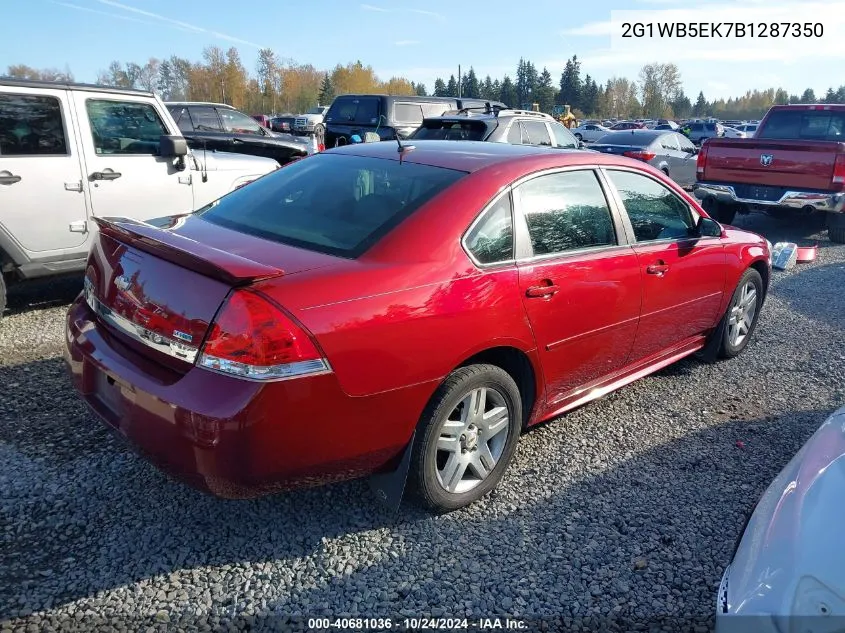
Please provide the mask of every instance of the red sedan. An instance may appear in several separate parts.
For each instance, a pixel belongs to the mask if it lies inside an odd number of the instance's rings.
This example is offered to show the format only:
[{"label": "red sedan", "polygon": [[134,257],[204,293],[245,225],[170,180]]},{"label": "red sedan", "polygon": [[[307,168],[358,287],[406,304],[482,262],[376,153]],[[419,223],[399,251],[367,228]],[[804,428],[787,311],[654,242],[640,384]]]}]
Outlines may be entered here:
[{"label": "red sedan", "polygon": [[[495,487],[513,456],[520,432],[694,353],[733,358],[747,346],[762,308],[771,269],[767,242],[758,235],[716,223],[686,193],[658,171],[639,161],[597,153],[491,143],[421,141],[400,151],[393,142],[352,145],[307,157],[228,195],[180,222],[140,223],[125,219],[102,220],[89,257],[84,290],[68,312],[66,357],[76,388],[99,415],[164,471],[219,496],[239,497],[378,473],[409,473],[413,491],[431,508],[442,511],[462,507]],[[165,317],[139,324],[125,295],[142,296],[165,311]]]}]

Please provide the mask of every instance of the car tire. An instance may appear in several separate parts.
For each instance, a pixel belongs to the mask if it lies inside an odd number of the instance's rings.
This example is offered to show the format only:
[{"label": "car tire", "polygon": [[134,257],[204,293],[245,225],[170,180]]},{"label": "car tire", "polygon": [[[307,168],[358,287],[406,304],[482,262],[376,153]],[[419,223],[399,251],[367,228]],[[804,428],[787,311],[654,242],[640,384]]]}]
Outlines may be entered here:
[{"label": "car tire", "polygon": [[2,273],[0,273],[0,319],[1,321],[6,308],[7,302],[6,284]]},{"label": "car tire", "polygon": [[575,133],[574,135],[577,140],[579,141],[583,141],[583,137],[582,136],[580,133]]},{"label": "car tire", "polygon": [[[459,368],[450,374],[433,395],[420,420],[411,463],[411,485],[419,501],[430,510],[439,513],[449,512],[471,504],[486,495],[497,485],[513,456],[522,428],[522,403],[519,389],[511,376],[497,365],[478,364]],[[470,407],[484,405],[481,416],[468,412]]]},{"label": "car tire", "polygon": [[845,227],[828,227],[828,236],[830,241],[836,243],[842,244],[845,243]]},{"label": "car tire", "polygon": [[757,325],[764,298],[764,287],[762,278],[759,272],[750,267],[742,276],[734,292],[729,305],[716,331],[721,333],[722,338],[718,354],[719,358],[728,359],[738,356],[746,347]]},{"label": "car tire", "polygon": [[738,210],[738,205],[722,202],[712,197],[707,197],[702,204],[704,209],[713,219],[722,224],[729,225],[733,223]]}]

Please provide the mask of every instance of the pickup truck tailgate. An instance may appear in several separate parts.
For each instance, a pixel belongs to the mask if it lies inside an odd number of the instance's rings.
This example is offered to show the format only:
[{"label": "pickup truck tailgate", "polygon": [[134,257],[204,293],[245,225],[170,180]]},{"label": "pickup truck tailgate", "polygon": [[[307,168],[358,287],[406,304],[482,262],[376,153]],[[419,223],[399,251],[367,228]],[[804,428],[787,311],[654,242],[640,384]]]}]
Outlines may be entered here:
[{"label": "pickup truck tailgate", "polygon": [[704,173],[699,175],[699,181],[757,184],[804,189],[827,190],[831,188],[834,166],[837,155],[845,153],[845,144],[831,141],[740,139],[712,139],[706,142],[707,150]]}]

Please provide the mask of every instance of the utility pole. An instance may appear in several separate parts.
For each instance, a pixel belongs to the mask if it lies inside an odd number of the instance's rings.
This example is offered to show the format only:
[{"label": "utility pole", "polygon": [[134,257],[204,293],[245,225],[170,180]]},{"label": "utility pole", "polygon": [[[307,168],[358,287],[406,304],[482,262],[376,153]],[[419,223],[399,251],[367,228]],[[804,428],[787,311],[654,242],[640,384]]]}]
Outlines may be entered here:
[{"label": "utility pole", "polygon": [[458,82],[457,80],[458,88],[458,95],[459,99],[462,95],[462,82],[461,67],[462,66],[458,65]]}]

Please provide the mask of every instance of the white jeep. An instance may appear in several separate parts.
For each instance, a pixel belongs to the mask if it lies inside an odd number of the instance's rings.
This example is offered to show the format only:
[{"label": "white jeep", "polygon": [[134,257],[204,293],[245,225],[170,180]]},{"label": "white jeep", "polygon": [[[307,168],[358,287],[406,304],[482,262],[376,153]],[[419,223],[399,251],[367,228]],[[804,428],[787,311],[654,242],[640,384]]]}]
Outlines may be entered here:
[{"label": "white jeep", "polygon": [[279,168],[279,162],[268,158],[201,150],[191,151],[164,104],[153,93],[89,85],[0,79],[0,288],[0,316],[5,308],[7,283],[83,270],[95,225],[91,218],[116,215],[142,220],[188,212],[201,208],[236,188]]}]

